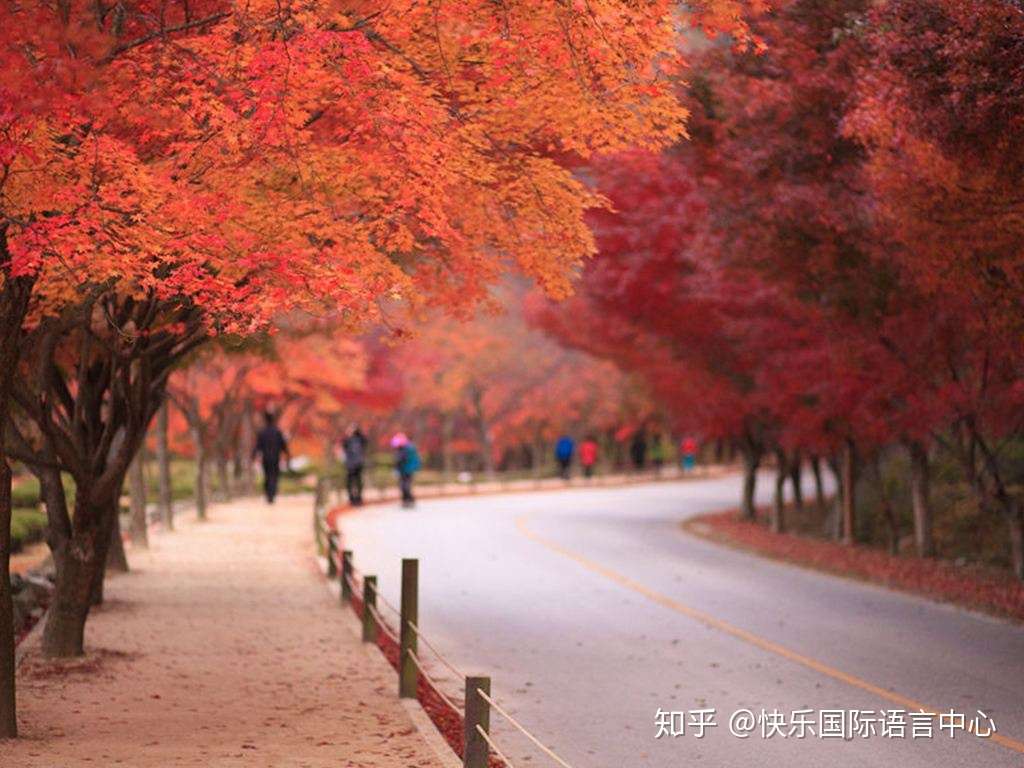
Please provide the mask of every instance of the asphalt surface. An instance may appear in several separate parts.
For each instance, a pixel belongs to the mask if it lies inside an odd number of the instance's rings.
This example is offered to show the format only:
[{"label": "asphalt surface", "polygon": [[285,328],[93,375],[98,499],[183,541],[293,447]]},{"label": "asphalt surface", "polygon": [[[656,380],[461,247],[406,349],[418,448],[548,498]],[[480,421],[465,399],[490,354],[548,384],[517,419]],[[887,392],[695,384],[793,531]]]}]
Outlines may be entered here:
[{"label": "asphalt surface", "polygon": [[[340,519],[345,547],[353,549],[356,567],[379,576],[382,595],[397,606],[401,557],[420,558],[420,627],[462,671],[491,675],[494,696],[573,768],[675,768],[680,766],[822,768],[996,768],[1024,766],[1024,627],[878,588],[793,567],[724,548],[684,533],[679,522],[692,515],[737,505],[739,478],[421,501],[414,511],[391,506],[369,507]],[[881,730],[879,710],[915,711],[922,707],[937,713],[963,713],[968,724],[983,712],[997,726],[996,738],[983,739],[954,726],[954,737],[931,716],[932,736],[912,737],[913,718],[906,714],[905,737]],[[517,767],[557,765],[494,715],[491,730]],[[851,738],[822,738],[819,710],[871,711],[858,719],[872,724]],[[657,736],[656,711],[685,712],[685,734]],[[755,717],[753,732],[744,739],[730,733],[729,721],[737,710],[749,710]],[[697,709],[714,709],[714,725],[699,739],[691,723]],[[448,691],[460,692],[462,682],[434,667]],[[813,710],[796,718],[811,722],[801,739],[793,727],[796,710]],[[773,710],[783,715],[785,738],[770,729]],[[856,731],[846,713],[846,724],[832,731]]]}]

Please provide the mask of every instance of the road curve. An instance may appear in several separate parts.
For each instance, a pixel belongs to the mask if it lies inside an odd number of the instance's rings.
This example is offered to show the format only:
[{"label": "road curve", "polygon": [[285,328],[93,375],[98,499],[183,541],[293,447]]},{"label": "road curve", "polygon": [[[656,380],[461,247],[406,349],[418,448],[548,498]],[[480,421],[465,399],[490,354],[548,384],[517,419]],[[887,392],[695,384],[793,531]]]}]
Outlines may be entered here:
[{"label": "road curve", "polygon": [[[878,588],[758,558],[688,536],[678,525],[685,517],[737,504],[739,479],[729,478],[422,501],[412,512],[393,505],[370,507],[340,519],[346,548],[354,549],[357,568],[379,576],[383,596],[397,606],[401,556],[420,558],[420,627],[462,670],[491,676],[494,694],[512,713],[576,768],[676,768],[680,766],[822,768],[1024,768],[1024,627]],[[790,720],[793,710],[915,710],[921,707],[938,712],[986,713],[996,723],[998,740],[937,732],[930,738],[888,738],[879,734],[847,740],[752,735],[744,740],[729,733],[728,720],[736,710],[779,710]],[[717,724],[700,740],[693,733],[656,739],[655,711],[714,709]],[[555,765],[497,718],[491,718],[496,738],[517,767]],[[448,677],[449,690],[459,691],[460,682]]]}]

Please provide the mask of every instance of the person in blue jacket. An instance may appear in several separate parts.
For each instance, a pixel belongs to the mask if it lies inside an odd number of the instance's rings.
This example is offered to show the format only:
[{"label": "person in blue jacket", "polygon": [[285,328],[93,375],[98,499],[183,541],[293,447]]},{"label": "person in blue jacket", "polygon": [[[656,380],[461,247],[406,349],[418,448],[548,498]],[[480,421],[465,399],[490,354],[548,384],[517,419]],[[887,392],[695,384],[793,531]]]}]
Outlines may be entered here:
[{"label": "person in blue jacket", "polygon": [[395,450],[395,468],[398,475],[402,502],[404,507],[414,507],[415,499],[412,492],[412,484],[415,473],[420,469],[422,462],[414,443],[403,433],[399,432],[391,439],[391,445]]},{"label": "person in blue jacket", "polygon": [[564,479],[568,480],[570,476],[570,468],[575,448],[575,444],[572,438],[567,435],[562,435],[555,444],[555,457],[560,469],[560,476]]}]

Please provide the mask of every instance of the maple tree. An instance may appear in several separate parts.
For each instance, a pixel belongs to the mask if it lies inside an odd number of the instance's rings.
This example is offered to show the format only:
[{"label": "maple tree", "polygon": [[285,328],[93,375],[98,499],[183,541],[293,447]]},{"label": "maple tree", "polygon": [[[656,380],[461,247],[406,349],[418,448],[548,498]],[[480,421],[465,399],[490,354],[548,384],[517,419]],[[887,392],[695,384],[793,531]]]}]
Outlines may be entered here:
[{"label": "maple tree", "polygon": [[[566,427],[608,434],[657,411],[631,376],[639,373],[680,431],[732,442],[745,460],[743,510],[752,518],[756,472],[770,455],[776,465],[775,531],[785,530],[784,484],[798,488],[805,458],[837,474],[843,513],[835,533],[854,541],[857,473],[877,473],[880,450],[902,444],[910,457],[917,550],[931,555],[930,457],[937,446],[955,455],[980,506],[1006,518],[1014,570],[1024,579],[1024,498],[1008,452],[1022,436],[1021,269],[1021,11],[1010,0],[786,0],[776,3],[705,0],[688,12],[691,24],[732,34],[737,46],[684,43],[677,3],[621,1],[301,4],[221,0],[29,3],[0,5],[0,425],[0,676],[0,737],[15,732],[7,567],[11,460],[21,461],[40,478],[57,572],[57,593],[43,637],[48,655],[80,655],[89,606],[99,591],[124,476],[168,390],[192,426],[200,473],[212,451],[226,489],[230,454],[243,453],[248,414],[273,401],[303,438],[333,442],[351,416],[434,425],[447,470],[456,444],[476,452],[485,473],[518,451],[538,465],[547,443]],[[561,306],[528,301],[528,318],[579,352],[562,349],[523,326],[516,295],[509,315],[471,318],[512,266],[535,280],[550,297],[565,298],[580,274],[580,292]],[[395,350],[377,336],[346,336],[378,322],[400,336],[424,318],[419,338]],[[220,336],[239,346],[232,354],[202,347]],[[74,509],[69,511],[60,472],[75,480]],[[402,397],[402,407],[389,420],[372,411]],[[259,354],[243,345],[281,328]],[[295,332],[304,322],[333,333]],[[890,545],[900,536],[890,509]]]},{"label": "maple tree", "polygon": [[756,392],[752,366],[760,358],[748,332],[751,326],[735,314],[741,305],[757,302],[757,291],[750,275],[727,274],[705,256],[708,248],[699,225],[708,208],[704,193],[698,186],[689,163],[695,158],[691,147],[682,147],[665,157],[637,154],[616,158],[593,168],[616,208],[614,213],[596,213],[593,221],[602,250],[598,257],[587,265],[579,294],[561,306],[538,307],[533,319],[568,343],[617,361],[623,368],[641,372],[670,411],[680,432],[696,431],[708,439],[725,438],[735,440],[744,457],[746,472],[745,504],[752,511],[753,483],[766,447],[766,433],[773,421],[769,403]]},{"label": "maple tree", "polygon": [[890,246],[886,255],[899,277],[904,319],[885,333],[885,345],[900,368],[913,374],[916,391],[907,408],[929,411],[930,418],[917,420],[918,441],[934,440],[957,458],[981,508],[1001,513],[1008,525],[1013,569],[1024,580],[1024,499],[1014,490],[1016,471],[1006,452],[1022,434],[1021,295],[1024,288],[1021,251],[1024,241],[1019,184],[1023,160],[1019,85],[1024,59],[1019,41],[1024,22],[1019,6],[1001,0],[921,2],[883,3],[868,14],[867,54],[861,67],[857,103],[845,122],[846,133],[862,142],[867,151],[864,173],[871,187],[878,214],[878,229]]},{"label": "maple tree", "polygon": [[[1020,433],[1020,238],[1017,100],[1019,10],[1004,2],[882,3],[793,0],[751,20],[750,29],[765,46],[755,55],[705,45],[692,52],[693,73],[683,100],[691,110],[691,140],[659,156],[631,152],[587,167],[616,210],[592,215],[601,254],[585,267],[580,296],[540,314],[539,322],[562,339],[642,373],[678,420],[703,434],[730,437],[743,453],[747,470],[744,509],[751,516],[754,470],[766,454],[774,455],[777,475],[773,529],[785,528],[781,488],[787,474],[797,483],[801,461],[809,456],[819,478],[821,457],[835,470],[843,514],[834,530],[849,543],[857,533],[855,488],[861,472],[878,481],[879,456],[889,445],[904,445],[910,460],[914,532],[919,553],[934,554],[929,491],[930,457],[937,445],[957,455],[982,509],[1000,510],[1009,523],[1011,562],[1022,573],[1021,507],[1008,458]],[[889,498],[880,501],[893,551],[901,538]]]},{"label": "maple tree", "polygon": [[[413,3],[306,6],[277,3],[138,3],[5,4],[0,10],[3,122],[1,149],[4,291],[22,277],[34,280],[27,365],[39,373],[17,392],[17,455],[43,478],[58,576],[57,594],[43,640],[47,654],[80,654],[92,585],[101,577],[111,519],[126,469],[156,408],[172,367],[213,334],[253,332],[285,309],[371,320],[384,296],[415,304],[426,295],[456,311],[476,303],[510,259],[555,294],[565,293],[569,272],[594,246],[581,214],[596,198],[552,157],[563,152],[586,156],[635,144],[655,148],[681,135],[683,114],[664,75],[678,65],[672,5],[518,3],[500,8],[484,1],[437,9]],[[742,29],[736,2],[709,2],[705,20]],[[61,468],[71,473],[76,484],[75,515],[68,515],[52,477]]]}]

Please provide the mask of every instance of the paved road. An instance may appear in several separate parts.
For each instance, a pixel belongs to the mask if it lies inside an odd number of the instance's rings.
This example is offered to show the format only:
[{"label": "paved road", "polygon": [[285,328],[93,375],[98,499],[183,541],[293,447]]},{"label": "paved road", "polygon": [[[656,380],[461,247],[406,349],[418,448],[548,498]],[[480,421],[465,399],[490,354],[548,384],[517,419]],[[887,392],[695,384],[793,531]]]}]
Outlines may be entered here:
[{"label": "paved road", "polygon": [[[422,502],[414,512],[384,505],[342,518],[342,530],[359,568],[379,574],[383,594],[397,605],[400,556],[421,558],[421,627],[462,669],[492,676],[494,692],[517,716],[575,768],[674,768],[685,765],[718,768],[874,768],[1022,768],[1024,759],[1024,628],[931,602],[757,558],[694,538],[681,531],[678,521],[700,512],[736,505],[737,477],[606,489],[584,489]],[[984,712],[995,721],[1002,744],[963,733],[912,739],[874,737],[851,739],[734,737],[727,724],[734,710],[780,710],[791,721],[794,709],[916,709],[920,704],[938,711]],[[714,707],[718,724],[701,740],[692,735],[655,739],[656,709],[683,711]],[[498,725],[494,730],[518,766],[554,765],[508,728]]]}]

